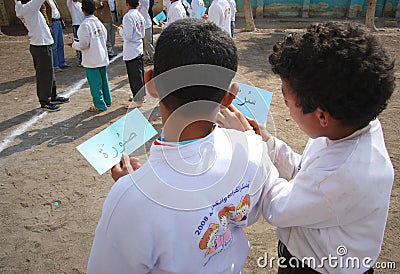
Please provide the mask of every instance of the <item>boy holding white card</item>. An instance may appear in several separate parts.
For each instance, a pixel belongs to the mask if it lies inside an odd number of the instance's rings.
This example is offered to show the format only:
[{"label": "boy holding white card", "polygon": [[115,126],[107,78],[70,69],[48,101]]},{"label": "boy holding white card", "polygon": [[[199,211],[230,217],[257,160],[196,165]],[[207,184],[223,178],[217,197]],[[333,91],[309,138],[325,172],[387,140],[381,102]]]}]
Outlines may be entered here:
[{"label": "boy holding white card", "polygon": [[[376,117],[385,107],[394,89],[394,63],[377,39],[362,26],[350,23],[329,22],[310,26],[305,34],[290,34],[275,45],[269,59],[273,72],[281,76],[283,97],[293,119],[310,138],[302,155],[295,153],[282,141],[269,135],[263,128],[251,122],[266,142],[272,160],[285,180],[273,185],[264,201],[263,214],[267,221],[277,227],[279,257],[283,259],[279,273],[373,273],[373,268],[381,249],[389,205],[390,195],[394,177],[392,164],[385,146],[381,124]],[[241,117],[238,128],[249,125],[241,114],[231,108],[223,110],[219,118],[223,124],[234,128],[234,118]],[[326,259],[335,258],[332,262]]]},{"label": "boy holding white card", "polygon": [[112,171],[113,178],[117,181],[111,190],[104,204],[102,216],[97,227],[88,265],[88,273],[241,273],[249,248],[246,236],[242,228],[256,221],[260,212],[260,200],[265,188],[279,177],[266,152],[266,146],[259,136],[246,134],[235,130],[226,130],[215,126],[215,119],[221,104],[229,106],[238,90],[237,84],[229,85],[237,69],[237,53],[235,45],[229,35],[214,24],[197,19],[185,19],[172,23],[161,33],[156,46],[154,58],[154,70],[146,72],[147,88],[149,94],[160,99],[159,105],[164,127],[161,136],[152,144],[148,161],[139,169],[127,175],[139,166],[134,158],[123,157],[124,164],[115,166]]}]

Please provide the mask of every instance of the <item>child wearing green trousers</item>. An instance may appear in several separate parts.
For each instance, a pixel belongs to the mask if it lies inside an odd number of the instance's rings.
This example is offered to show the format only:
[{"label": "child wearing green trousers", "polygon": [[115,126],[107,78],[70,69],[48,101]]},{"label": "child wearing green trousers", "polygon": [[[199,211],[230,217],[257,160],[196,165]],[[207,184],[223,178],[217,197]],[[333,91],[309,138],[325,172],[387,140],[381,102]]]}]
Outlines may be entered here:
[{"label": "child wearing green trousers", "polygon": [[112,103],[112,99],[108,82],[106,67],[109,63],[106,45],[107,33],[105,28],[98,18],[93,15],[95,7],[94,0],[82,0],[82,9],[85,15],[85,18],[78,31],[78,37],[79,41],[74,41],[71,46],[76,50],[82,51],[82,64],[85,69],[94,105],[89,108],[89,111],[105,111]]}]

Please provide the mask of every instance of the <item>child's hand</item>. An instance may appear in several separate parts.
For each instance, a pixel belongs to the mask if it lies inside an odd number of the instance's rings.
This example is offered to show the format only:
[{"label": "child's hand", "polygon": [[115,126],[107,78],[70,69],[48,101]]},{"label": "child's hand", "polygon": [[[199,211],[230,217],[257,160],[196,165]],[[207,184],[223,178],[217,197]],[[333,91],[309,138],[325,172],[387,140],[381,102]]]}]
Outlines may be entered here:
[{"label": "child's hand", "polygon": [[120,178],[128,174],[133,172],[141,167],[141,164],[139,163],[139,159],[132,156],[129,156],[123,152],[121,162],[115,165],[111,170],[111,175],[115,182],[116,181]]},{"label": "child's hand", "polygon": [[222,127],[230,129],[235,129],[241,131],[243,131],[252,130],[253,128],[244,115],[231,104],[227,107],[221,106],[219,113],[217,115],[217,124],[221,126]]},{"label": "child's hand", "polygon": [[209,19],[208,18],[208,14],[204,14],[202,18],[205,20]]},{"label": "child's hand", "polygon": [[263,141],[267,142],[272,135],[270,134],[264,126],[260,124],[255,120],[248,117],[246,117],[246,118],[248,122],[252,127],[256,134],[260,135],[262,137]]}]

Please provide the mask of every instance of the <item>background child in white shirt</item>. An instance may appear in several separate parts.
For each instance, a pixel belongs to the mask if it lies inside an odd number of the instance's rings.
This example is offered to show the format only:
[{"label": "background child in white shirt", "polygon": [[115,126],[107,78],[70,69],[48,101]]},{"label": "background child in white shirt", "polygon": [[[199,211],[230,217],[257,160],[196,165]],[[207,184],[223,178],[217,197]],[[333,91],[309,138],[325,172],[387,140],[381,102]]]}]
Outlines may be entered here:
[{"label": "background child in white shirt", "polygon": [[[78,39],[77,32],[79,28],[79,27],[83,20],[84,20],[85,16],[82,11],[82,3],[77,0],[67,0],[67,6],[70,12],[72,20],[72,26],[73,34],[74,38]],[[82,55],[81,51],[76,51],[79,62],[79,66],[83,66],[81,65],[82,59]]]},{"label": "background child in white shirt", "polygon": [[231,33],[231,8],[229,2],[226,0],[213,0],[208,10],[208,20],[216,24],[232,36]]},{"label": "background child in white shirt", "polygon": [[145,35],[145,19],[138,10],[139,0],[126,0],[126,6],[128,11],[123,18],[122,24],[117,30],[123,39],[123,59],[125,62],[127,70],[129,82],[132,94],[132,100],[135,102],[136,106],[141,106],[144,101],[145,92],[144,81],[143,46],[143,39]]},{"label": "background child in white shirt", "polygon": [[152,63],[154,54],[153,39],[152,25],[153,23],[149,13],[150,0],[140,0],[139,3],[139,10],[145,20],[145,35],[143,41],[143,43],[144,61],[148,63]]},{"label": "background child in white shirt", "polygon": [[187,17],[185,8],[183,5],[181,0],[170,0],[171,4],[168,8],[167,16],[167,20],[166,23],[164,22],[159,23],[161,24],[163,28],[167,27],[170,24],[176,21]]},{"label": "background child in white shirt", "polygon": [[78,37],[79,41],[75,41],[71,44],[73,49],[82,51],[82,64],[85,69],[94,105],[89,108],[89,111],[105,111],[112,103],[112,99],[108,82],[108,78],[106,68],[109,62],[106,44],[107,36],[107,30],[97,17],[93,15],[95,8],[95,4],[93,0],[82,0],[82,9],[85,15],[85,19],[80,26],[78,32]]},{"label": "background child in white shirt", "polygon": [[[252,120],[252,124],[267,142],[269,153],[280,174],[285,180],[272,185],[264,200],[263,213],[267,221],[276,226],[279,240],[278,255],[284,259],[278,273],[373,273],[372,267],[379,255],[383,239],[394,175],[393,167],[385,146],[381,125],[376,117],[385,107],[394,89],[394,63],[377,39],[363,26],[351,23],[330,22],[311,25],[305,34],[290,34],[275,45],[269,59],[273,72],[281,76],[283,97],[293,119],[310,138],[302,155],[295,153],[282,141],[270,135]],[[228,123],[223,118],[241,116],[234,110],[235,115],[228,113],[219,116],[221,124]]]}]

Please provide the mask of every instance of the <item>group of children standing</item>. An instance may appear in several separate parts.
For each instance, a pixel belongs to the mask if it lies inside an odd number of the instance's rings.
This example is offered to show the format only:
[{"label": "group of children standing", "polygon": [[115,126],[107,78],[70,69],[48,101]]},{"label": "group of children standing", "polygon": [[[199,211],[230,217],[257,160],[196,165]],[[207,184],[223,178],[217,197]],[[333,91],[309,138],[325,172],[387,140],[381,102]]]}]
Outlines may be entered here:
[{"label": "group of children standing", "polygon": [[[82,52],[85,57],[80,61],[85,69],[93,100],[94,105],[89,108],[90,111],[105,111],[111,106],[112,102],[110,90],[107,77],[106,68],[109,62],[107,55],[107,33],[101,25],[101,22],[93,15],[94,11],[92,7],[95,1],[82,1],[82,4],[76,0],[68,0],[68,6],[70,9],[73,20],[74,37],[75,37],[72,47],[77,50],[78,57],[81,58]],[[124,16],[121,25],[117,27],[117,31],[123,39],[123,59],[125,62],[132,96],[129,98],[134,104],[127,107],[132,107],[141,106],[144,101],[145,92],[144,83],[144,52],[149,60],[153,59],[154,52],[152,41],[152,22],[148,12],[149,0],[127,0],[126,4],[128,11]],[[234,0],[214,0],[209,8],[208,15],[204,15],[204,19],[213,22],[227,32],[233,38],[236,4]],[[190,11],[187,12],[181,0],[168,0],[172,4],[164,6],[167,14],[167,23],[163,26],[165,27],[177,20],[185,18],[187,13],[195,15],[199,6],[203,6],[204,2],[200,0],[193,0],[191,4]],[[78,23],[82,18],[79,9],[83,11],[85,17],[79,27]]]},{"label": "group of children standing", "polygon": [[[74,40],[71,45],[74,49],[82,53],[82,65],[85,69],[93,100],[94,105],[89,108],[89,111],[105,111],[111,106],[112,100],[106,71],[106,67],[109,63],[106,41],[107,39],[107,32],[104,26],[97,17],[93,15],[95,10],[95,2],[92,0],[82,0],[82,3],[76,4],[74,8],[80,5],[85,17],[81,24],[77,28],[77,36]],[[117,31],[123,39],[123,59],[126,65],[130,87],[132,92],[131,100],[133,100],[136,106],[141,106],[144,101],[145,92],[144,85],[144,60],[143,56],[144,50],[143,45],[144,43],[147,54],[152,58],[154,49],[152,48],[151,20],[148,14],[148,1],[144,0],[145,5],[141,6],[138,0],[127,0],[126,4],[128,11],[125,15],[120,26],[117,27]],[[146,16],[147,13],[146,19],[141,12],[141,8]],[[149,37],[145,38],[147,32]],[[146,31],[150,29],[150,32]]]},{"label": "group of children standing", "polygon": [[[209,21],[214,23],[230,34],[232,38],[234,35],[236,8],[236,0],[213,0],[208,10],[208,14],[204,14],[203,18]],[[186,1],[178,0],[163,0],[163,9],[167,16],[167,23],[162,22],[161,24],[163,28],[176,21],[188,17],[195,18],[198,10],[199,6],[204,6],[204,0],[192,0],[189,7]]]}]

